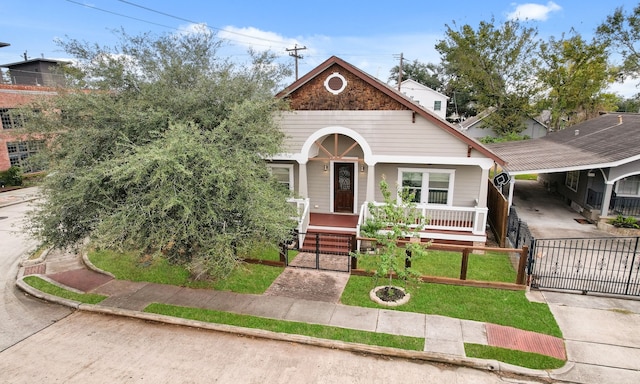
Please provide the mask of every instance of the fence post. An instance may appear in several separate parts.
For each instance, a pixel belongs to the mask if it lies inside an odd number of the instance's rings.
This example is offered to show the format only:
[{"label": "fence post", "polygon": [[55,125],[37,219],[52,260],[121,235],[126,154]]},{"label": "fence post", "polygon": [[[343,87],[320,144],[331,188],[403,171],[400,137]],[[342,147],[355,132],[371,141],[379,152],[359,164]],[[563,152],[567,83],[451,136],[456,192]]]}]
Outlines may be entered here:
[{"label": "fence post", "polygon": [[469,250],[470,249],[466,248],[462,250],[462,260],[461,265],[460,280],[466,280],[467,276],[468,262],[469,254]]},{"label": "fence post", "polygon": [[357,242],[356,235],[352,235],[350,239],[351,257],[351,269],[357,269],[357,257],[353,256],[357,251]]},{"label": "fence post", "polygon": [[288,264],[288,256],[287,258],[288,252],[288,248],[286,244],[286,242],[283,242],[279,248],[279,257],[281,262],[285,263],[285,266],[289,265]]},{"label": "fence post", "polygon": [[320,233],[316,233],[315,236],[315,249],[316,263],[315,268],[318,269],[319,269],[319,265],[320,245]]},{"label": "fence post", "polygon": [[517,275],[516,282],[516,284],[521,285],[526,285],[525,272],[526,265],[529,252],[528,246],[524,245],[521,250],[519,259]]}]

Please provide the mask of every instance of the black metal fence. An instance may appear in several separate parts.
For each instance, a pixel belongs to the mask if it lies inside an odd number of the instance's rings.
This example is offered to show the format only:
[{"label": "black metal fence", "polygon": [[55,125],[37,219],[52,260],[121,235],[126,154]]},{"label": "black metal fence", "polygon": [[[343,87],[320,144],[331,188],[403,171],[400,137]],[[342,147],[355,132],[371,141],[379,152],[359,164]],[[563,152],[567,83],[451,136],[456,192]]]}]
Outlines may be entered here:
[{"label": "black metal fence", "polygon": [[515,207],[512,206],[509,213],[508,220],[507,237],[511,244],[511,248],[521,248],[525,245],[531,249],[532,247],[533,236],[532,235],[527,224],[519,218]]},{"label": "black metal fence", "polygon": [[607,237],[609,238],[543,239],[535,239],[532,244],[529,265],[531,288],[547,288],[579,291],[583,293],[593,292],[633,296],[640,296],[640,237]]},{"label": "black metal fence", "polygon": [[[609,214],[628,216],[640,216],[640,198],[613,196],[611,199],[609,207]],[[588,189],[587,194],[587,199],[586,204],[595,209],[601,209],[604,193],[602,192],[597,192],[591,189]]]},{"label": "black metal fence", "polygon": [[286,251],[285,264],[288,266],[302,268],[347,272],[351,272],[352,260],[351,253],[355,251],[356,243],[356,236],[349,234],[321,233],[318,232],[314,233],[304,233],[296,234],[296,240],[289,244],[289,248],[298,250],[297,255],[291,256]]}]

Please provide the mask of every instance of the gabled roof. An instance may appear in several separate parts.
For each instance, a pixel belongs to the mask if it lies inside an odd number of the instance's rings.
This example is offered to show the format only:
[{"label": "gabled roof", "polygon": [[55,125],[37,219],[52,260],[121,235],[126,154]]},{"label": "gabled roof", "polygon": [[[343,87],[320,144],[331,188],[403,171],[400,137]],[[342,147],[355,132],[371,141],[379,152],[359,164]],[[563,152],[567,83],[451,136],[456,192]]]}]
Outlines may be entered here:
[{"label": "gabled roof", "polygon": [[450,97],[447,96],[431,88],[412,79],[407,79],[401,82],[400,92],[401,90],[401,93],[404,88],[405,90],[407,86],[431,92],[440,96],[448,100]]},{"label": "gabled roof", "polygon": [[285,98],[302,87],[317,76],[333,65],[338,65],[387,96],[400,104],[404,107],[431,122],[437,126],[468,145],[470,149],[474,149],[501,165],[505,164],[502,159],[486,147],[474,139],[461,132],[445,120],[424,108],[400,92],[338,57],[332,56],[314,69],[306,74],[277,94],[276,97],[281,98]]},{"label": "gabled roof", "polygon": [[508,164],[505,168],[513,174],[532,172],[541,173],[560,172],[562,171],[612,167],[640,159],[640,114],[627,114],[613,113],[599,116],[561,131],[551,133],[541,138],[531,139],[522,141],[491,144],[486,146],[505,160]]}]

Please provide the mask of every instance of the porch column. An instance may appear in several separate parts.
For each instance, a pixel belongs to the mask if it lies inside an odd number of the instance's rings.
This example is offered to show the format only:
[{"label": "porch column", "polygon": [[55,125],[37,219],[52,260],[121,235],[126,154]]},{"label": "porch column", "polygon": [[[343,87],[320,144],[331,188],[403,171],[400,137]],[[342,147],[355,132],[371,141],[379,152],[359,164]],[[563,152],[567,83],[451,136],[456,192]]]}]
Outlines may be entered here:
[{"label": "porch column", "polygon": [[610,204],[613,188],[614,182],[609,182],[607,181],[605,185],[605,191],[602,202],[601,215],[601,217],[605,217],[608,216],[608,212]]},{"label": "porch column", "polygon": [[366,200],[367,202],[371,202],[375,201],[375,164],[370,164],[372,165],[367,164],[367,181]]},{"label": "porch column", "polygon": [[508,211],[510,211],[511,206],[512,208],[513,201],[513,197],[515,182],[515,178],[513,175],[510,180],[509,187],[508,206]]},{"label": "porch column", "polygon": [[488,184],[489,180],[489,169],[482,168],[482,173],[480,187],[478,202],[477,201],[476,207],[483,208],[487,207]]},{"label": "porch column", "polygon": [[307,164],[306,162],[304,163],[299,163],[299,190],[298,192],[301,198],[308,198],[307,174]]}]

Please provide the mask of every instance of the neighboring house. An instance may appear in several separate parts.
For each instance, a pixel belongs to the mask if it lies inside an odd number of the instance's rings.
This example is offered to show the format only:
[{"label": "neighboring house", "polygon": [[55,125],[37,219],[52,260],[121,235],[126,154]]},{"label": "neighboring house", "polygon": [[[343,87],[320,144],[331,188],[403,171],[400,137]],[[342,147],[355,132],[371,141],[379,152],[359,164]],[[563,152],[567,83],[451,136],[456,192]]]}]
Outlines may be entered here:
[{"label": "neighboring house", "polygon": [[40,140],[33,140],[24,132],[23,127],[25,117],[19,111],[18,107],[25,105],[37,97],[55,95],[56,91],[52,88],[18,85],[0,84],[0,171],[4,171],[8,169],[12,166],[17,166],[21,167],[24,174],[41,170],[33,167],[29,162],[28,159],[40,150],[43,144]]},{"label": "neighboring house", "polygon": [[25,117],[20,113],[18,108],[30,102],[37,97],[55,95],[57,90],[53,87],[62,84],[57,80],[58,76],[52,68],[62,62],[57,60],[39,59],[34,59],[0,66],[8,68],[12,84],[0,84],[0,171],[4,171],[13,166],[19,166],[25,174],[41,170],[28,163],[30,158],[42,148],[43,142],[38,140],[31,140],[22,129]]},{"label": "neighboring house", "polygon": [[428,110],[432,112],[441,118],[446,119],[447,105],[449,97],[426,86],[411,79],[408,79],[401,82],[400,92],[408,96],[412,101],[416,102]]},{"label": "neighboring house", "polygon": [[[469,136],[478,139],[486,137],[496,138],[498,136],[492,128],[485,123],[485,118],[494,112],[494,108],[488,108],[482,112],[459,123],[458,126],[460,130]],[[523,123],[525,127],[521,134],[530,138],[539,138],[547,135],[548,131],[548,127],[543,123],[541,119],[536,119],[528,117],[523,119]]]},{"label": "neighboring house", "polygon": [[35,59],[30,59],[19,62],[1,65],[0,66],[8,69],[8,75],[12,84],[17,85],[26,85],[52,87],[60,86],[64,86],[64,78],[61,74],[56,72],[56,68],[61,64],[68,63],[64,61],[40,58]]},{"label": "neighboring house", "polygon": [[[640,216],[640,114],[614,113],[605,114],[558,132],[551,133],[546,137],[519,142],[511,142],[486,145],[508,163],[504,168],[512,176],[522,174],[537,173],[539,180],[545,184],[549,191],[560,194],[570,206],[587,218],[593,220],[604,219],[611,215]],[[514,191],[512,178],[510,197]]]},{"label": "neighboring house", "polygon": [[421,235],[423,239],[483,245],[486,241],[488,174],[494,163],[504,164],[500,158],[478,142],[466,136],[445,120],[394,89],[335,56],[329,59],[276,95],[289,101],[291,109],[282,113],[279,122],[286,136],[286,152],[269,159],[274,174],[295,195],[302,218],[298,230],[302,233],[323,229],[330,232],[331,219],[352,219],[350,228],[339,229],[353,234],[369,213],[368,204],[384,201],[378,185],[385,176],[397,198],[396,185],[408,188],[416,193],[416,201],[429,221]]}]

